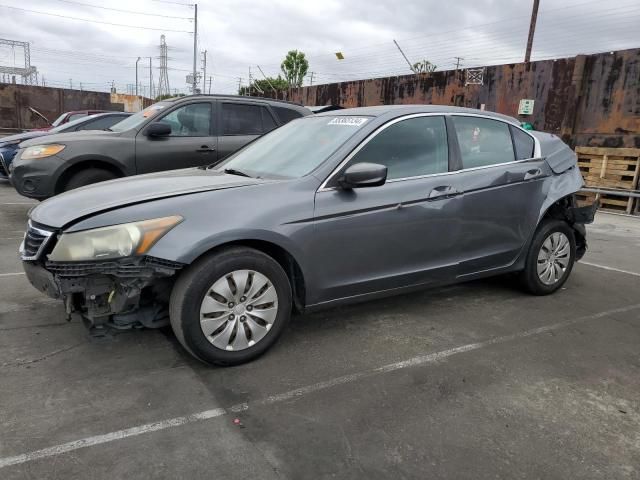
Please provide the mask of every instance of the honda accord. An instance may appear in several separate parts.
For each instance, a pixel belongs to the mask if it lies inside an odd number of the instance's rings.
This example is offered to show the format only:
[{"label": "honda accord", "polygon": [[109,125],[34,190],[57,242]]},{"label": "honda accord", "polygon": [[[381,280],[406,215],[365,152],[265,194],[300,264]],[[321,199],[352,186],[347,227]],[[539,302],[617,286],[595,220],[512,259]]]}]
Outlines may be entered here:
[{"label": "honda accord", "polygon": [[585,224],[593,220],[594,206],[577,206],[574,195],[584,185],[572,150],[553,134],[525,131],[514,118],[484,111],[440,106],[382,106],[328,112],[295,120],[249,144],[218,165],[163,172],[110,181],[64,193],[33,208],[21,252],[25,272],[35,288],[64,301],[69,318],[83,319],[94,334],[137,326],[158,327],[170,323],[180,343],[196,357],[211,364],[232,365],[254,359],[274,344],[294,311],[301,312],[505,273],[516,273],[527,290],[536,295],[552,294],[566,282],[574,264],[586,251]]}]

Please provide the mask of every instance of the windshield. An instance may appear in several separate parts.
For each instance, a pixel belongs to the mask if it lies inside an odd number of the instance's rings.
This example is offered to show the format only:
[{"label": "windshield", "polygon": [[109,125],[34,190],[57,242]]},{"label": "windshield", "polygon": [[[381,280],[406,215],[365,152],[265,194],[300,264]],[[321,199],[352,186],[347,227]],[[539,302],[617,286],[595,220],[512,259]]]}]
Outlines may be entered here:
[{"label": "windshield", "polygon": [[51,125],[54,127],[58,126],[62,122],[64,118],[66,118],[67,113],[64,113],[60,115]]},{"label": "windshield", "polygon": [[164,102],[160,102],[150,106],[143,110],[132,115],[110,127],[113,132],[121,132],[133,129],[138,127],[144,123],[150,118],[156,116],[172,104]]},{"label": "windshield", "polygon": [[88,120],[101,116],[101,114],[93,114],[95,115],[85,116],[82,117],[58,126],[48,131],[54,133],[63,132],[68,130],[72,130],[76,126],[83,123]]},{"label": "windshield", "polygon": [[217,170],[237,170],[254,177],[297,178],[306,175],[322,163],[348,139],[364,126],[368,117],[322,116],[320,117],[308,117],[292,121],[258,139],[216,167]]}]

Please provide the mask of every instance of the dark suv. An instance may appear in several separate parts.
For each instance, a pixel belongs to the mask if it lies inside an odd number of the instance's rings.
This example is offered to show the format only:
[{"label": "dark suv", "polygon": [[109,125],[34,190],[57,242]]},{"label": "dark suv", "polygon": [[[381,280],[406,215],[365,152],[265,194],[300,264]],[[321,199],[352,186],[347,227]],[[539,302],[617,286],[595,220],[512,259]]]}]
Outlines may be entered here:
[{"label": "dark suv", "polygon": [[138,174],[212,164],[219,161],[259,136],[293,119],[312,114],[307,108],[293,103],[253,97],[201,95],[176,98],[157,103],[115,125],[106,131],[75,132],[71,134],[52,135],[22,143],[13,163],[12,182],[18,192],[27,197],[45,199],[68,190],[110,179]]}]

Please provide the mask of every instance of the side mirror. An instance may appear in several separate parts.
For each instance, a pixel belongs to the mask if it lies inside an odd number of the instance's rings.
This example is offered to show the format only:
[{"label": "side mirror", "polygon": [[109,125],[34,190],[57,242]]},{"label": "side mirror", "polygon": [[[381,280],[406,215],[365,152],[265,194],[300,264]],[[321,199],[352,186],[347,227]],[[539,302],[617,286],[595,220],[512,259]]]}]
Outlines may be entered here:
[{"label": "side mirror", "polygon": [[346,189],[382,186],[386,181],[387,175],[387,167],[383,165],[363,162],[355,164],[346,169],[338,181],[339,187]]},{"label": "side mirror", "polygon": [[170,135],[172,130],[171,125],[160,121],[152,123],[146,128],[145,135],[149,137],[159,137],[166,136]]}]

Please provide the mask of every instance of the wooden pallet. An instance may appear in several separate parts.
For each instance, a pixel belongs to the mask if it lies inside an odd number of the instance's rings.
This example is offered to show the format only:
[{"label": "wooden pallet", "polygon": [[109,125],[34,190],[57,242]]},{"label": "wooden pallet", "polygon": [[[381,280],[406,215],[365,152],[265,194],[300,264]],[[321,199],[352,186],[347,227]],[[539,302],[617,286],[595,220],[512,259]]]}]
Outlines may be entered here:
[{"label": "wooden pallet", "polygon": [[[638,189],[638,180],[640,176],[640,149],[624,148],[576,147],[576,153],[578,157],[578,165],[587,187],[612,189],[630,191]],[[592,201],[599,200],[603,208],[629,213],[633,213],[634,206],[637,202],[635,198],[581,192],[582,201]]]}]

